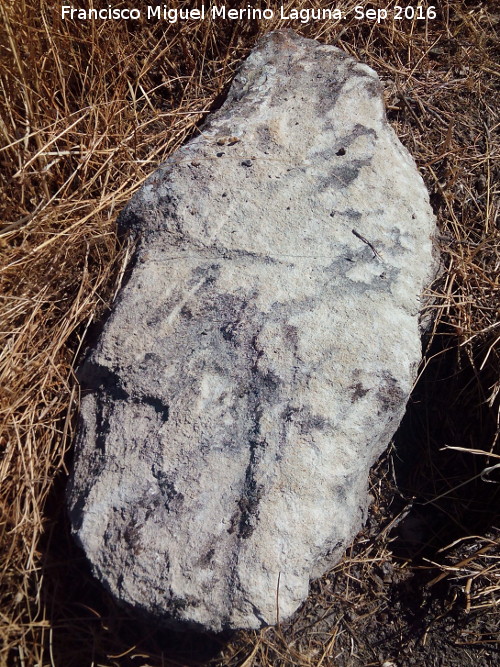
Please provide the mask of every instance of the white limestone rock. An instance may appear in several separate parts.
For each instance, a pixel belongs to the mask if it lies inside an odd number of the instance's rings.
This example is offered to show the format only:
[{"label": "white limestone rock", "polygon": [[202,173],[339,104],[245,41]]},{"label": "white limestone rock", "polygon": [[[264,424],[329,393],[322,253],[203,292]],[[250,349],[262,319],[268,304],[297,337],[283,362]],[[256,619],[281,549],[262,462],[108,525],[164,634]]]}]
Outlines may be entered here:
[{"label": "white limestone rock", "polygon": [[278,597],[280,620],[287,619],[307,596],[309,582],[336,563],[366,517],[368,469],[386,448],[403,415],[421,355],[419,321],[422,293],[436,272],[432,241],[435,225],[426,189],[413,161],[386,121],[379,80],[372,70],[339,50],[286,32],[267,34],[243,65],[222,108],[210,116],[202,131],[151,176],[123,213],[122,226],[137,235],[138,248],[130,279],[122,290],[97,344],[83,365],[81,419],[69,495],[71,524],[98,577],[119,598],[178,626],[213,630],[259,627],[276,622]]}]

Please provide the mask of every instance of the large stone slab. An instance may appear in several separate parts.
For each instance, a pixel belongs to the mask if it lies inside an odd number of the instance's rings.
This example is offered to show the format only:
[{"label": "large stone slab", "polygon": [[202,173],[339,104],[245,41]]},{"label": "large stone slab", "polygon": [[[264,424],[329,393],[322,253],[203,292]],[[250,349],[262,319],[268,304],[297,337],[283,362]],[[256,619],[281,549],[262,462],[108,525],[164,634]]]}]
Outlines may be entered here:
[{"label": "large stone slab", "polygon": [[419,325],[420,297],[435,269],[432,248],[434,222],[425,188],[412,160],[387,123],[377,74],[339,50],[286,32],[270,33],[251,54],[235,78],[224,106],[209,118],[201,133],[155,172],[125,210],[121,223],[138,237],[138,248],[130,279],[121,292],[100,339],[82,367],[82,414],[68,499],[74,531],[100,580],[120,599],[180,625],[215,630],[264,626],[289,617],[308,594],[308,582],[336,563],[366,516],[368,469],[387,446],[404,412],[421,354]]}]

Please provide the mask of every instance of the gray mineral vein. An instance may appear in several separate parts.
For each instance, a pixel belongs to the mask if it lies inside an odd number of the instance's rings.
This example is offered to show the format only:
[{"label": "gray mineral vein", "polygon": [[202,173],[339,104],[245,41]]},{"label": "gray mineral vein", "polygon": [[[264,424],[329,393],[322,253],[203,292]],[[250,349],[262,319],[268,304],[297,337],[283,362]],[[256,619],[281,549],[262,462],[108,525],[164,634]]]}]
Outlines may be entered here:
[{"label": "gray mineral vein", "polygon": [[[224,106],[209,117],[201,132],[155,172],[125,209],[120,223],[138,239],[134,265],[100,337],[79,372],[83,386],[80,424],[68,501],[74,530],[100,580],[120,599],[178,626],[206,629],[253,628],[275,623],[278,579],[280,620],[287,619],[307,596],[309,581],[336,564],[363,522],[368,502],[367,481],[369,468],[388,445],[404,413],[421,355],[419,321],[422,294],[435,272],[432,245],[435,224],[424,184],[414,163],[386,122],[379,80],[373,71],[335,48],[287,32],[269,33],[249,56],[233,82]],[[377,249],[377,256],[353,229]]]}]

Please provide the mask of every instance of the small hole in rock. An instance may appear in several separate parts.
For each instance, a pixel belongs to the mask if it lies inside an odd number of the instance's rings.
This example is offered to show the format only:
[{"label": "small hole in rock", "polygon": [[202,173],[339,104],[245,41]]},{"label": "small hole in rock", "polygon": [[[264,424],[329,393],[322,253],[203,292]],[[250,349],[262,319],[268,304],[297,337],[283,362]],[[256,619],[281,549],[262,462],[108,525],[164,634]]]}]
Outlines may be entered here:
[{"label": "small hole in rock", "polygon": [[336,155],[338,156],[342,156],[346,154],[346,152],[345,148],[341,148],[337,151]]}]

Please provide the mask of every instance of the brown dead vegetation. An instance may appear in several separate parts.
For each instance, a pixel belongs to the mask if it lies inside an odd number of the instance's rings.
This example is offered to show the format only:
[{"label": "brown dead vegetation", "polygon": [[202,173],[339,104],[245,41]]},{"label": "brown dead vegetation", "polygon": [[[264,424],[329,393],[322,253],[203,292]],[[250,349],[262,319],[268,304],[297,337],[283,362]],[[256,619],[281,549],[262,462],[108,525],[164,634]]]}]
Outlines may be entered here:
[{"label": "brown dead vegetation", "polygon": [[[498,520],[500,353],[499,285],[500,239],[498,224],[500,169],[499,112],[500,13],[492,1],[439,1],[436,20],[373,23],[354,20],[287,24],[253,21],[176,23],[61,21],[58,4],[34,0],[0,1],[0,183],[2,188],[0,242],[0,412],[0,662],[19,666],[128,665],[319,665],[493,664],[500,648],[500,537]],[[72,543],[62,502],[78,401],[74,370],[90,329],[108,309],[120,284],[129,250],[116,236],[116,217],[125,203],[157,165],[190,136],[226,88],[240,61],[264,31],[291,26],[303,35],[336,45],[374,67],[384,81],[389,120],[416,160],[429,189],[439,225],[445,277],[433,287],[435,322],[418,385],[395,445],[372,473],[372,492],[375,500],[367,527],[335,569],[312,586],[311,597],[290,623],[229,638],[195,638],[157,632],[117,605],[92,578],[81,554]],[[324,0],[299,0],[284,7],[328,7]],[[393,8],[394,0],[374,0],[368,6]],[[346,11],[361,3],[345,0],[334,5]]]}]

